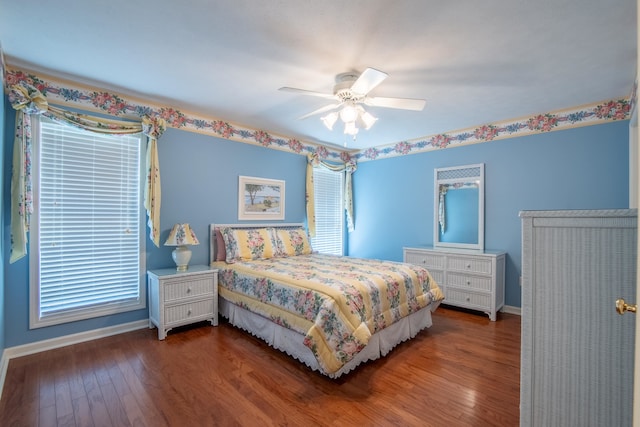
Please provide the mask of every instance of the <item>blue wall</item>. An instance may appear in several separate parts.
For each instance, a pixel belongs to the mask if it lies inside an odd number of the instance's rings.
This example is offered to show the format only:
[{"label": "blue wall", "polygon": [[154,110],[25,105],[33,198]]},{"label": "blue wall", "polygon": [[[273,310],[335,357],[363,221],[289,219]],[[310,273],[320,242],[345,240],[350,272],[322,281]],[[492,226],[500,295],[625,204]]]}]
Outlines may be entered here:
[{"label": "blue wall", "polygon": [[[190,264],[207,264],[209,257],[209,241],[208,236],[210,223],[238,223],[238,177],[242,175],[281,180],[285,181],[285,222],[305,222],[305,190],[306,160],[305,156],[169,128],[158,142],[159,161],[161,166],[162,200],[161,211],[162,234],[161,243],[165,241],[173,224],[183,222],[189,223],[200,240],[200,245],[191,247],[193,254]],[[171,256],[172,247],[157,247],[147,243],[147,268],[174,266]]]},{"label": "blue wall", "polygon": [[[0,261],[0,356],[6,347],[5,342],[5,325],[6,325],[4,304],[5,298],[5,284],[4,263]],[[3,143],[1,147],[10,144],[10,140],[6,140],[2,137],[5,133],[5,108],[11,108],[5,105],[5,98],[3,97],[0,103],[0,139]],[[0,189],[2,189],[6,180],[10,180],[11,168],[6,168],[4,160],[4,150],[0,148]],[[4,198],[0,196],[0,224],[3,224],[6,216]],[[4,242],[6,234],[4,227],[0,227],[0,242]],[[5,258],[5,244],[0,245],[0,256],[3,261]]]},{"label": "blue wall", "polygon": [[[303,222],[305,218],[305,190],[304,186],[306,162],[305,156],[250,145],[204,135],[169,128],[159,140],[158,147],[162,187],[160,248],[156,248],[148,238],[146,244],[146,265],[148,269],[171,267],[175,265],[171,258],[172,247],[161,246],[174,223],[189,222],[202,244],[191,248],[193,253],[191,264],[208,264],[209,250],[208,227],[210,223],[228,223],[237,222],[238,175],[242,175],[285,180],[285,222]],[[12,126],[7,126],[4,133],[3,190],[3,246],[4,254],[5,302],[0,309],[5,311],[6,327],[2,327],[6,346],[9,347],[149,318],[147,309],[49,327],[29,330],[28,291],[28,256],[12,264],[8,264],[10,225],[10,182],[12,150]],[[6,123],[15,123],[15,113],[11,107],[5,108]]]},{"label": "blue wall", "polygon": [[[354,177],[354,197],[356,230],[348,235],[348,255],[401,261],[403,246],[433,243],[433,168],[485,162],[485,248],[508,251],[506,305],[520,306],[520,210],[539,209],[591,209],[628,207],[628,121],[623,121],[400,157],[360,163]],[[208,225],[213,222],[224,223],[237,222],[238,175],[278,179],[286,182],[286,222],[305,222],[305,194],[304,183],[306,160],[304,156],[169,128],[158,143],[162,188],[161,223],[161,244],[165,240],[172,225],[178,222],[190,222],[202,244],[193,247],[192,265],[208,262]],[[142,310],[33,330],[28,329],[28,258],[8,265],[9,241],[10,183],[14,112],[6,103],[4,109],[4,146],[2,162],[2,242],[4,278],[4,301],[0,301],[0,348],[8,347],[148,318],[148,310]],[[170,247],[156,248],[147,238],[146,265],[149,269],[173,266]]]},{"label": "blue wall", "polygon": [[349,256],[401,260],[403,246],[433,244],[434,204],[433,168],[437,168],[479,163],[485,163],[485,248],[508,251],[506,271],[506,305],[520,307],[521,295],[519,283],[521,268],[521,223],[517,213],[522,210],[628,208],[629,176],[629,121],[604,124],[435,151],[419,154],[360,163],[354,177],[355,231],[349,234]]}]

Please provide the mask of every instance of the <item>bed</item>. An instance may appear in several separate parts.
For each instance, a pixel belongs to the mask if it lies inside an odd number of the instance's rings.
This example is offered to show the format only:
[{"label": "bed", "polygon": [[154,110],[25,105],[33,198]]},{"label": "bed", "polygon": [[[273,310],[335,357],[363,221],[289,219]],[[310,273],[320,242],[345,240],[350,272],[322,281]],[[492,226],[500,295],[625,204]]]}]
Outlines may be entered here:
[{"label": "bed", "polygon": [[398,344],[414,337],[422,330],[432,325],[432,314],[443,299],[442,292],[427,270],[419,266],[396,262],[324,255],[313,252],[303,224],[210,224],[210,265],[218,269],[219,313],[232,324],[267,342],[271,346],[291,356],[316,371],[331,378],[337,378],[351,371],[362,363],[385,356]]}]

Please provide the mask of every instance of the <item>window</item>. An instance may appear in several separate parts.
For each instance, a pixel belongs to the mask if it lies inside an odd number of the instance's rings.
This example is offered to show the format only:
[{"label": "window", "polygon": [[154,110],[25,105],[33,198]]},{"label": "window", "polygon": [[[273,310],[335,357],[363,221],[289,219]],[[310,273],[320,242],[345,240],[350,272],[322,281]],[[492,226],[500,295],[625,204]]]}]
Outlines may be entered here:
[{"label": "window", "polygon": [[322,168],[314,168],[313,173],[315,200],[316,230],[316,236],[311,239],[313,250],[322,253],[339,255],[343,255],[343,241],[345,217],[344,208],[344,172],[335,172]]},{"label": "window", "polygon": [[144,211],[142,207],[141,135],[112,135],[89,132],[42,117],[33,127],[38,134],[34,136],[33,157],[34,213],[31,221],[30,258],[30,327],[35,328],[142,308],[146,306],[144,279]]}]

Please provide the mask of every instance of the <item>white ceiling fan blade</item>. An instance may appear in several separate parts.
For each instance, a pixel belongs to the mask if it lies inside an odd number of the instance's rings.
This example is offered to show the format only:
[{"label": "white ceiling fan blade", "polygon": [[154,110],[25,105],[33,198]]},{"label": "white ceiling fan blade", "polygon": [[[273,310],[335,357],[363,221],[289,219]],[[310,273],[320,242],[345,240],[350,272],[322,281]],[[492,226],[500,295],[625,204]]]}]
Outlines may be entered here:
[{"label": "white ceiling fan blade", "polygon": [[371,68],[367,68],[358,78],[351,87],[351,91],[357,94],[361,95],[365,95],[377,86],[388,77],[388,74],[378,70]]},{"label": "white ceiling fan blade", "polygon": [[339,104],[333,104],[327,105],[300,117],[299,116],[299,120],[302,120],[314,115],[323,113],[339,107],[343,104],[341,103],[337,103]]},{"label": "white ceiling fan blade", "polygon": [[400,109],[419,111],[423,110],[426,103],[424,99],[396,98],[378,97],[367,97],[364,101],[365,104],[371,106]]},{"label": "white ceiling fan blade", "polygon": [[320,97],[327,99],[336,99],[335,95],[327,93],[318,92],[301,89],[288,87],[282,87],[278,89],[281,91],[296,93],[302,95],[306,95]]}]

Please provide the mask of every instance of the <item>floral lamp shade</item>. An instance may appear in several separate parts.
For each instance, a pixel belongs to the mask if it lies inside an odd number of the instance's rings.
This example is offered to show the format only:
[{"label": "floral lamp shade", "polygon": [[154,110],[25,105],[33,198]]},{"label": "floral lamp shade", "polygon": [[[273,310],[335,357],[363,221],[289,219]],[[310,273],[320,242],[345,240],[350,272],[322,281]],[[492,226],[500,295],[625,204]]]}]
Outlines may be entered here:
[{"label": "floral lamp shade", "polygon": [[177,246],[172,253],[173,259],[177,267],[177,271],[186,271],[192,254],[191,250],[187,247],[190,245],[198,245],[199,242],[195,234],[188,224],[175,224],[170,232],[168,237],[165,242],[165,246]]}]

